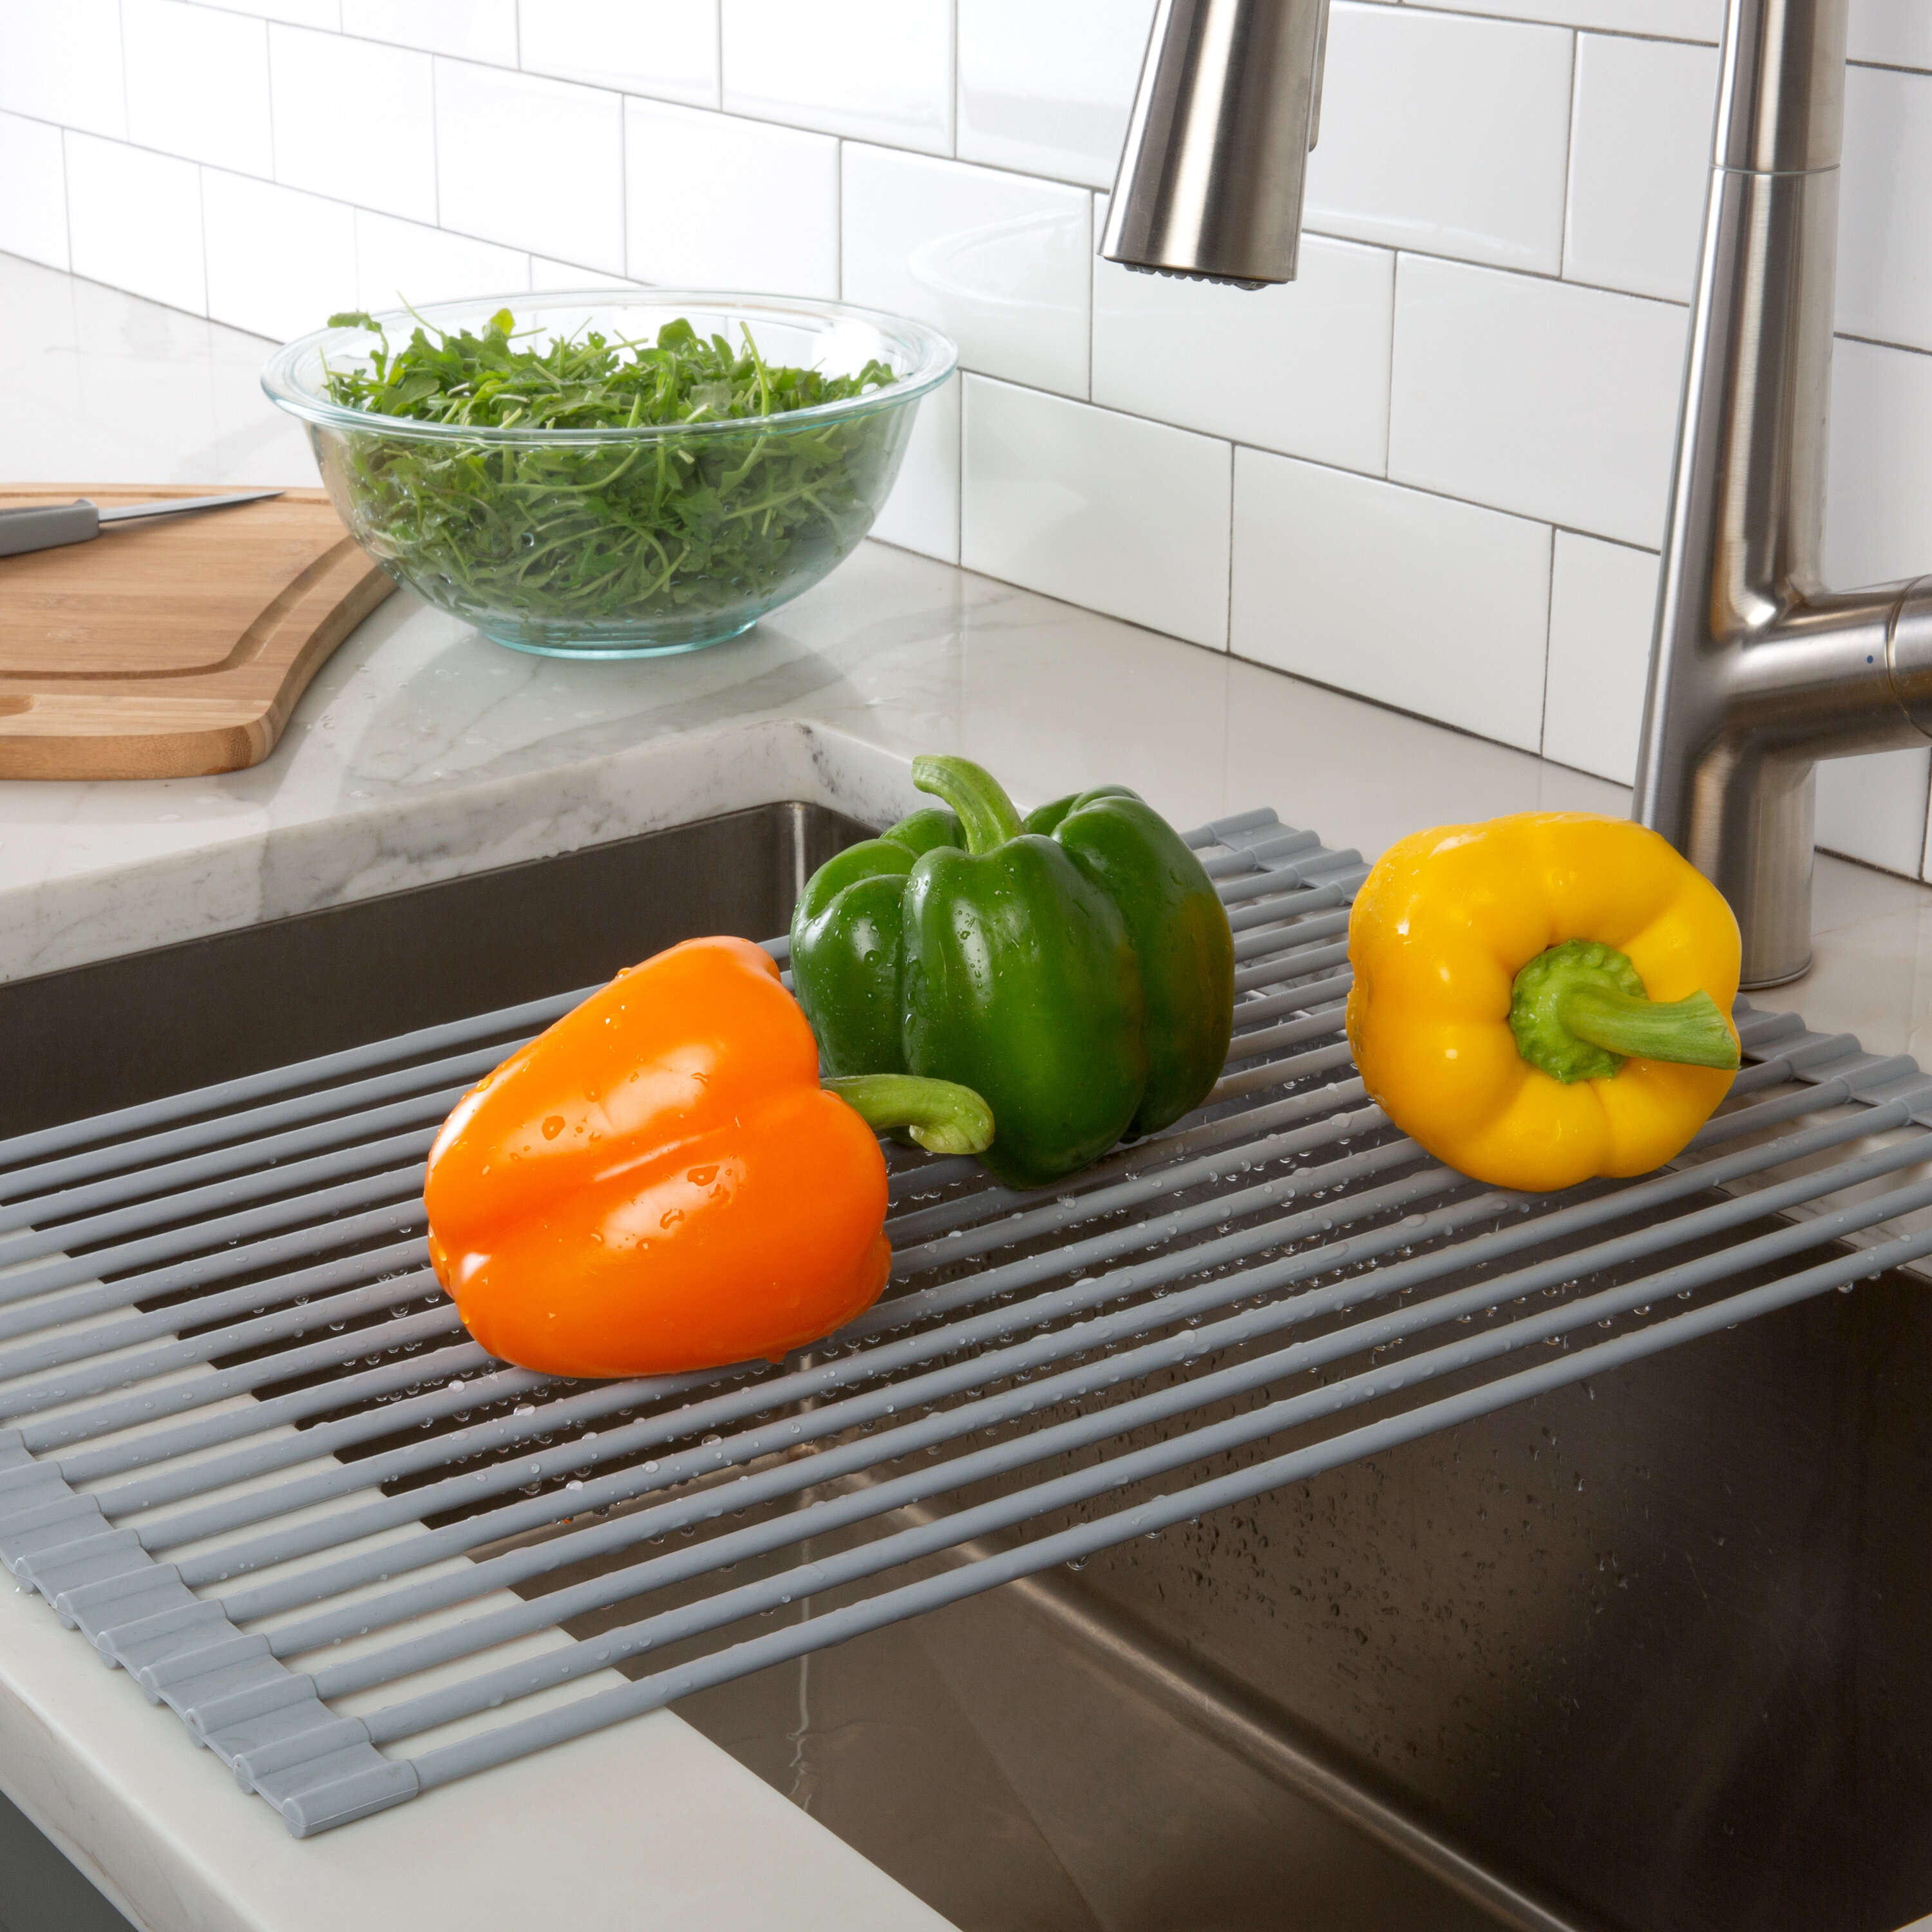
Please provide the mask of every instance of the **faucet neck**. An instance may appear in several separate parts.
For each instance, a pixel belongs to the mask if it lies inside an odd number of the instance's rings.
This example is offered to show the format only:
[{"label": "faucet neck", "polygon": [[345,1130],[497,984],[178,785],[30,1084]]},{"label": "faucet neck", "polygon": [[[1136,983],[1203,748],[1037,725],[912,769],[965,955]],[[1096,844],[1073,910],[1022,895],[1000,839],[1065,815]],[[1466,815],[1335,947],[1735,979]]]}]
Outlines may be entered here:
[{"label": "faucet neck", "polygon": [[1664,588],[1658,649],[1670,657],[1763,633],[1820,588],[1849,0],[1728,0],[1701,262],[1694,299],[1680,429],[1664,548]]},{"label": "faucet neck", "polygon": [[1718,167],[1747,173],[1808,172],[1838,166],[1842,150],[1848,0],[1730,0],[1723,46],[1714,164]]},{"label": "faucet neck", "polygon": [[1902,594],[1897,587],[1828,596],[1820,574],[1849,0],[1728,0],[1709,197],[1694,302],[1635,802],[1640,821],[1660,831],[1720,886],[1740,918],[1747,986],[1772,985],[1809,964],[1813,767],[1816,758],[1922,743],[1892,664]]},{"label": "faucet neck", "polygon": [[1681,614],[1718,638],[1748,639],[1820,590],[1849,0],[1728,0],[1702,263],[1694,301],[1685,401],[1665,554],[1666,572],[1680,565],[1696,584],[1696,609]]}]

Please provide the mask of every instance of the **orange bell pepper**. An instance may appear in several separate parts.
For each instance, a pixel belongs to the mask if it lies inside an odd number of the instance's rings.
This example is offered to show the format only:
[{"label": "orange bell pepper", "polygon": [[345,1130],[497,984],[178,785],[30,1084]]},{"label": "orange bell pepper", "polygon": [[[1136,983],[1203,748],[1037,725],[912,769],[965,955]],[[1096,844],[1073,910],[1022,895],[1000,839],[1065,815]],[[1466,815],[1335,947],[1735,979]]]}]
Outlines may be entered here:
[{"label": "orange bell pepper", "polygon": [[816,1041],[770,956],[747,941],[726,938],[688,940],[626,970],[489,1074],[456,1106],[431,1149],[425,1190],[432,1264],[472,1334],[493,1356],[568,1378],[650,1375],[783,1355],[838,1328],[872,1304],[888,1278],[886,1170],[874,1128],[904,1125],[933,1151],[976,1153],[991,1142],[992,1118],[976,1094],[949,1083],[887,1076],[820,1084]]}]

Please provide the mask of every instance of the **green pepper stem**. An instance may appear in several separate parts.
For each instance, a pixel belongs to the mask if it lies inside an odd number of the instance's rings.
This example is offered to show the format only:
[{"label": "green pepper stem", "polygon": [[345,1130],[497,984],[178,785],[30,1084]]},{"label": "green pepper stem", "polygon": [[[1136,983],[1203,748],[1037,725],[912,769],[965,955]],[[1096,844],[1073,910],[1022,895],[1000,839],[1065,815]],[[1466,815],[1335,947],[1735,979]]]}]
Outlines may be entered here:
[{"label": "green pepper stem", "polygon": [[1574,1034],[1592,1044],[1619,1055],[1732,1070],[1739,1065],[1738,1048],[1718,1006],[1708,993],[1701,990],[1674,1003],[1662,1004],[1626,996],[1600,986],[1578,986],[1565,993],[1559,1004],[1560,1017]]},{"label": "green pepper stem", "polygon": [[1022,834],[1022,819],[1001,785],[983,767],[967,759],[948,754],[922,754],[914,759],[912,778],[916,788],[940,797],[959,818],[969,854],[984,854]]},{"label": "green pepper stem", "polygon": [[904,1074],[874,1074],[829,1078],[821,1082],[825,1090],[848,1102],[875,1131],[904,1128],[922,1148],[936,1154],[978,1154],[993,1142],[994,1127],[991,1108],[976,1091],[956,1083]]},{"label": "green pepper stem", "polygon": [[1667,1004],[1652,1001],[1629,957],[1600,942],[1573,939],[1550,947],[1522,966],[1514,982],[1509,1024],[1522,1059],[1561,1082],[1614,1078],[1629,1057],[1733,1071],[1740,1064],[1737,1044],[1720,1010],[1706,991]]}]

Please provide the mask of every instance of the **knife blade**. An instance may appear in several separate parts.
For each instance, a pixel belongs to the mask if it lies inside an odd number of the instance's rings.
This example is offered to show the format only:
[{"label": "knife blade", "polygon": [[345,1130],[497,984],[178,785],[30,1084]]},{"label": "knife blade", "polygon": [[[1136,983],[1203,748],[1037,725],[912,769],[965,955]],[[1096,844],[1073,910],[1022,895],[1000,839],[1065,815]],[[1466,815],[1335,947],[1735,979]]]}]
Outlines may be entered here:
[{"label": "knife blade", "polygon": [[94,540],[112,524],[217,509],[284,494],[281,489],[264,489],[217,496],[158,500],[101,508],[85,498],[66,505],[36,506],[0,510],[0,557]]}]

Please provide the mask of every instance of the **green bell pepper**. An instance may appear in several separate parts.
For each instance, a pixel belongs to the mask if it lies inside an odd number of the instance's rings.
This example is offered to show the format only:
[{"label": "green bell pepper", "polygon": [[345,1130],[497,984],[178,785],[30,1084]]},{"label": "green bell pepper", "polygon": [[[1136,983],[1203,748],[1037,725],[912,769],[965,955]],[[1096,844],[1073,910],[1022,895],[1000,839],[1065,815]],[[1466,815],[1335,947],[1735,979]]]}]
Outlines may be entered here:
[{"label": "green bell pepper", "polygon": [[1125,787],[1103,787],[1043,806],[1023,820],[1026,832],[1054,837],[1087,877],[1100,886],[1123,913],[1142,982],[1148,1060],[1147,1085],[1128,1131],[1136,1136],[1156,1132],[1201,1103],[1222,1071],[1232,1037],[1234,963],[1232,936],[1225,910],[1199,860],[1164,819]]},{"label": "green bell pepper", "polygon": [[996,1140],[981,1158],[1000,1178],[1016,1186],[1040,1186],[1088,1164],[1122,1136],[1156,1132],[1201,1102],[1220,1073],[1232,1028],[1233,944],[1224,910],[1198,860],[1159,815],[1124,788],[1105,788],[1054,802],[1023,822],[992,776],[961,758],[920,757],[913,766],[915,784],[944,799],[953,812],[925,811],[827,862],[808,881],[792,922],[794,986],[833,1075],[908,1071],[972,1086],[993,1108]]},{"label": "green bell pepper", "polygon": [[958,821],[949,810],[930,808],[914,813],[876,838],[849,848],[817,868],[796,904],[791,926],[794,990],[810,1020],[829,1073],[837,1077],[908,1072],[902,1041],[901,994],[904,890],[916,859],[938,846],[958,847],[964,842]]}]

